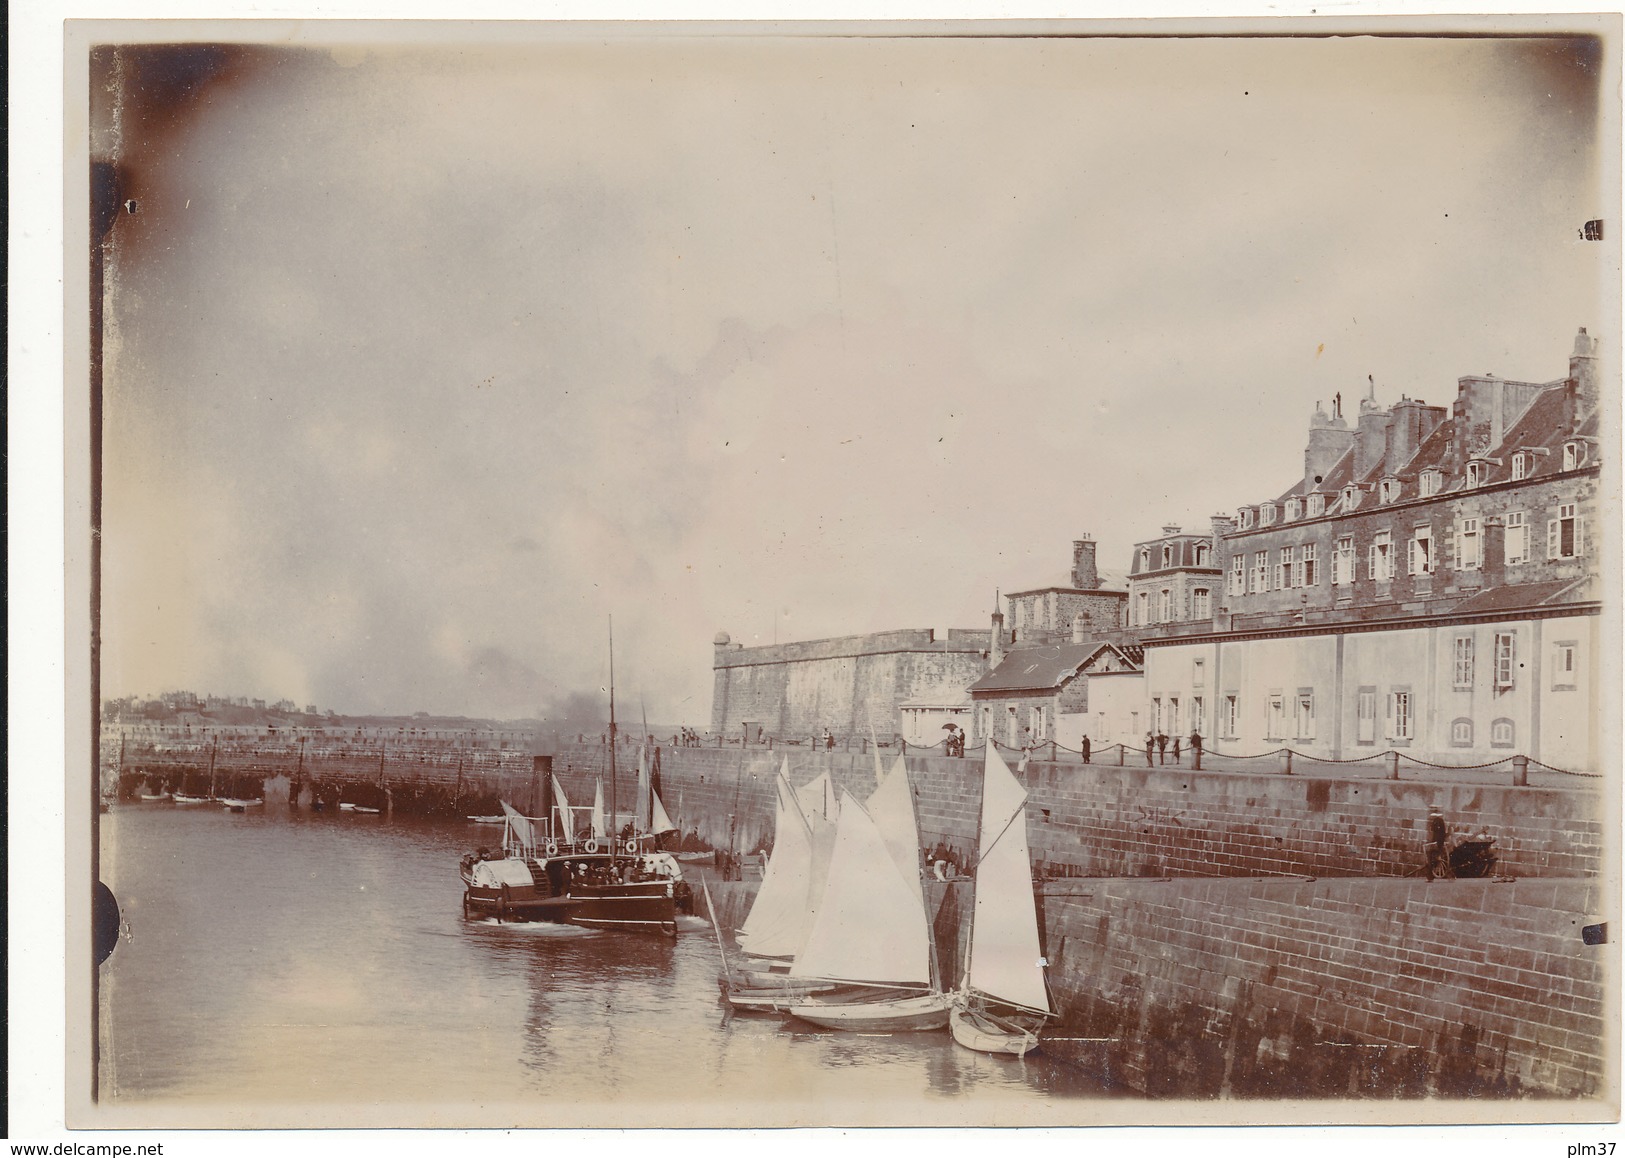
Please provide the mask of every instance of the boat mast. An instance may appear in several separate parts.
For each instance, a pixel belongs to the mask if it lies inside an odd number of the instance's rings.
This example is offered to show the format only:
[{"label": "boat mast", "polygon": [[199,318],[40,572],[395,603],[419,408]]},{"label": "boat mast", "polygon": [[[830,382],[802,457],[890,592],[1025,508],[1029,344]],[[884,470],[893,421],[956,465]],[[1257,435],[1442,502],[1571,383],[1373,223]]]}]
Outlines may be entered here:
[{"label": "boat mast", "polygon": [[[935,922],[930,912],[929,906],[924,906],[925,912],[931,976],[931,991],[942,992],[943,988],[937,949]],[[913,811],[916,838],[920,832],[918,802],[908,771],[905,754],[900,757],[905,778],[904,783],[908,793],[911,810]],[[916,871],[922,879],[921,893],[923,897],[923,867],[919,859],[919,850],[915,849]]]},{"label": "boat mast", "polygon": [[608,762],[611,784],[611,816],[608,824],[609,848],[612,867],[615,862],[616,848],[619,838],[616,765],[615,761],[616,731],[614,700],[613,631],[613,619],[612,614],[609,618],[609,757]]}]

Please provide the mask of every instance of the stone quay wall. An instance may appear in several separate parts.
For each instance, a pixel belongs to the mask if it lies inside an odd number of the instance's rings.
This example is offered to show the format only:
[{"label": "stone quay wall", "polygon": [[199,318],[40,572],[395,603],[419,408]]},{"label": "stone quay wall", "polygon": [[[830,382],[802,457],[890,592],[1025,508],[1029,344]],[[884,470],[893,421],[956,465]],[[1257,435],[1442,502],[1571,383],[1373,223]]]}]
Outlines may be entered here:
[{"label": "stone quay wall", "polygon": [[[1159,880],[1055,880],[1039,886],[1041,930],[1057,1017],[1045,1034],[1044,1050],[1105,1078],[1109,1087],[1158,1097],[1369,1098],[1595,1097],[1603,1090],[1607,977],[1617,966],[1613,946],[1586,944],[1581,930],[1598,919],[1600,883],[1574,880]],[[943,971],[950,976],[972,907],[973,884],[928,884]],[[747,914],[755,883],[710,885],[721,926],[730,935]]]},{"label": "stone quay wall", "polygon": [[[1563,787],[1517,786],[1467,778],[1361,779],[1033,760],[1020,776],[1029,789],[1029,839],[1039,876],[1114,877],[1295,875],[1405,877],[1419,872],[1427,808],[1437,803],[1455,834],[1489,829],[1497,840],[1498,873],[1515,877],[1592,877],[1602,865],[1602,801],[1589,780]],[[390,802],[398,810],[427,815],[495,811],[498,798],[530,811],[541,802],[533,756],[523,752],[415,756],[409,751],[296,756],[293,752],[221,753],[217,772],[298,781],[302,797],[319,790],[361,803]],[[774,774],[786,759],[796,786],[827,770],[838,786],[865,798],[876,784],[875,752],[734,746],[661,749],[661,796],[674,824],[712,847],[750,852],[773,840]],[[980,795],[981,761],[930,755],[909,755],[924,846],[946,845],[961,866],[972,860]],[[589,803],[609,761],[604,744],[565,742],[544,758],[574,804]],[[129,752],[124,777],[207,783],[207,750],[186,753]],[[622,812],[630,812],[636,791],[636,752],[626,744],[618,747],[616,796]],[[897,754],[881,749],[880,764],[889,769]]]},{"label": "stone quay wall", "polygon": [[[1443,780],[1337,779],[1221,771],[1201,772],[1170,766],[1153,768],[1034,760],[1020,777],[1029,790],[1029,836],[1039,875],[1096,877],[1312,875],[1327,876],[1409,876],[1420,870],[1427,808],[1437,803],[1458,834],[1488,827],[1497,840],[1498,872],[1517,877],[1585,877],[1599,873],[1602,855],[1602,806],[1597,792],[1587,787],[1531,787]],[[788,757],[791,783],[800,785],[827,770],[839,786],[865,798],[875,785],[875,753],[730,747],[662,749],[662,798],[675,823],[715,846],[750,851],[772,840],[773,775]],[[963,865],[973,858],[980,797],[980,760],[909,755],[923,842],[928,848],[943,842]],[[591,799],[593,774],[604,764],[602,745],[564,745],[553,758],[562,782]],[[889,769],[897,754],[883,748],[880,763]]]}]

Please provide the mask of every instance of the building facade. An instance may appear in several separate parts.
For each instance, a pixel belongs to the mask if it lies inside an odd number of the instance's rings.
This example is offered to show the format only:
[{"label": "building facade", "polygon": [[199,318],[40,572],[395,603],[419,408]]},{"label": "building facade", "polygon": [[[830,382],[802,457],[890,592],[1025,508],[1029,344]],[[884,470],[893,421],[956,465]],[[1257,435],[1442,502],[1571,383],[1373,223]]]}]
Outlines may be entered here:
[{"label": "building facade", "polygon": [[1463,377],[1449,409],[1406,398],[1386,409],[1368,395],[1353,428],[1342,419],[1340,402],[1312,419],[1303,477],[1278,498],[1240,508],[1234,528],[1216,537],[1216,557],[1224,576],[1224,596],[1210,624],[1159,629],[1144,638],[1147,710],[1165,732],[1200,731],[1219,750],[1244,754],[1284,746],[1339,760],[1390,748],[1442,763],[1471,764],[1519,753],[1566,769],[1597,769],[1599,573],[1595,534],[1599,497],[1597,342],[1581,330],[1565,378],[1543,383]]},{"label": "building facade", "polygon": [[1135,544],[1128,581],[1127,625],[1131,627],[1211,621],[1218,604],[1219,582],[1223,573],[1218,564],[1213,534],[1185,534],[1179,526],[1165,525],[1159,538]]},{"label": "building facade", "polygon": [[1095,541],[1088,534],[1073,542],[1073,560],[1069,586],[1042,587],[1007,594],[1009,643],[1014,646],[1067,643],[1119,628],[1123,624],[1127,592],[1104,581],[1097,566]]}]

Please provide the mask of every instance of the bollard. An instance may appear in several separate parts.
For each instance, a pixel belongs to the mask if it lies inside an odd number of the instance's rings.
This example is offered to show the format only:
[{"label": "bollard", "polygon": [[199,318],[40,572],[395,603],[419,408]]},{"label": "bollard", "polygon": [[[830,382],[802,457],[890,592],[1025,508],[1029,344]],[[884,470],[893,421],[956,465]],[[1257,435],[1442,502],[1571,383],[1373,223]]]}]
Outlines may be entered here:
[{"label": "bollard", "polygon": [[1396,750],[1389,753],[1391,761],[1391,767],[1389,779],[1398,781],[1399,777],[1399,754]]},{"label": "bollard", "polygon": [[1125,762],[1125,758],[1126,746],[1120,743],[1118,746],[1119,750],[1119,767],[1124,766]]},{"label": "bollard", "polygon": [[1050,762],[1055,762],[1058,757],[1058,745],[1057,741],[1053,740],[1050,743]]},{"label": "bollard", "polygon": [[1514,770],[1514,786],[1528,786],[1528,757],[1524,755],[1518,755],[1513,758]]},{"label": "bollard", "polygon": [[1288,748],[1283,750],[1285,754],[1285,775],[1292,775],[1292,750]]}]

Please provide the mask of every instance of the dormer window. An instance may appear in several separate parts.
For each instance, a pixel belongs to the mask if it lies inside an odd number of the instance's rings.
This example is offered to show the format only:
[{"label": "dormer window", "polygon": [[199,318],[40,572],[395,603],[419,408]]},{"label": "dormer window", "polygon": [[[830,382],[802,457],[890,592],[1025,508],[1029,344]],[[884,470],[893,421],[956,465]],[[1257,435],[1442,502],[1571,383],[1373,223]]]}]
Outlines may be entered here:
[{"label": "dormer window", "polygon": [[1420,494],[1424,497],[1438,494],[1441,490],[1443,477],[1441,471],[1430,469],[1423,471],[1419,477]]},{"label": "dormer window", "polygon": [[1299,500],[1295,498],[1287,501],[1285,508],[1285,521],[1294,521],[1301,517],[1301,504]]},{"label": "dormer window", "polygon": [[1261,504],[1259,511],[1259,522],[1260,526],[1268,526],[1273,524],[1276,520],[1276,506],[1272,503]]},{"label": "dormer window", "polygon": [[1241,508],[1239,511],[1239,524],[1242,529],[1250,528],[1252,524],[1253,513],[1251,508]]},{"label": "dormer window", "polygon": [[1342,506],[1344,511],[1352,510],[1359,505],[1359,488],[1353,485],[1344,487],[1341,493]]},{"label": "dormer window", "polygon": [[1525,452],[1518,452],[1511,459],[1511,476],[1514,481],[1527,478],[1533,471],[1533,456]]},{"label": "dormer window", "polygon": [[1318,493],[1313,493],[1308,498],[1308,517],[1316,517],[1324,514],[1325,508],[1325,495]]},{"label": "dormer window", "polygon": [[1161,564],[1162,568],[1166,569],[1173,566],[1174,552],[1173,546],[1169,544],[1165,544],[1161,550]]},{"label": "dormer window", "polygon": [[1208,543],[1196,543],[1193,548],[1193,566],[1200,567],[1209,565],[1210,547]]},{"label": "dormer window", "polygon": [[1488,476],[1488,463],[1482,460],[1471,460],[1466,464],[1465,479],[1465,484],[1468,489],[1480,487],[1486,480]]},{"label": "dormer window", "polygon": [[1565,442],[1563,449],[1563,470],[1568,471],[1579,469],[1585,466],[1588,460],[1588,447],[1586,441],[1577,439]]},{"label": "dormer window", "polygon": [[1141,548],[1139,555],[1139,571],[1145,572],[1150,570],[1150,553],[1149,548]]},{"label": "dormer window", "polygon": [[1379,482],[1379,502],[1383,504],[1392,503],[1398,499],[1400,491],[1400,485],[1398,479],[1386,478]]}]

